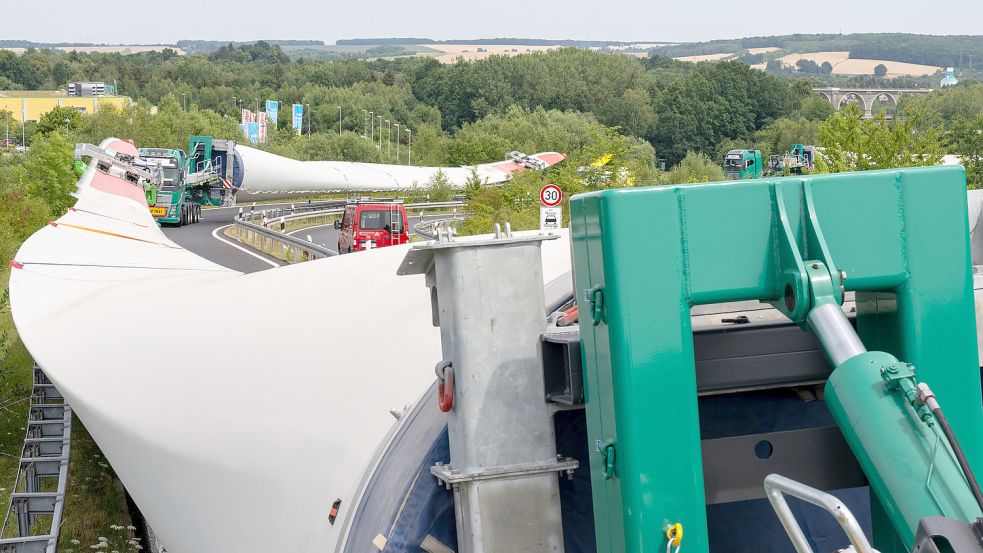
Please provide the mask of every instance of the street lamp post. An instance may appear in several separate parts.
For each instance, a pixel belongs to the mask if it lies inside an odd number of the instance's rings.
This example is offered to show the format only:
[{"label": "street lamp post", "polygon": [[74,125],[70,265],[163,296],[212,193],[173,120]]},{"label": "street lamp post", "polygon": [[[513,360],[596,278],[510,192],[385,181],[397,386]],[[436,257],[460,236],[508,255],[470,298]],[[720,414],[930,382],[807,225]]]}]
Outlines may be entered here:
[{"label": "street lamp post", "polygon": [[412,145],[412,134],[410,129],[405,129],[408,134],[408,160],[407,165],[411,165]]},{"label": "street lamp post", "polygon": [[304,104],[306,109],[308,113],[308,137],[310,140],[312,133],[312,113],[309,104]]},{"label": "street lamp post", "polygon": [[70,129],[70,118],[66,116],[65,121],[66,127],[66,131],[67,133]]},{"label": "street lamp post", "polygon": [[254,99],[256,103],[256,111],[255,113],[257,118],[260,111],[259,104],[259,100],[258,98],[254,98]]},{"label": "street lamp post", "polygon": [[396,127],[397,142],[396,151],[396,162],[398,165],[399,161],[399,156],[400,136],[399,132],[400,126],[397,122],[394,126]]},{"label": "street lamp post", "polygon": [[392,135],[391,121],[386,119],[387,129],[387,157],[391,155],[391,133]]},{"label": "street lamp post", "polygon": [[377,117],[379,121],[379,127],[380,131],[379,136],[379,147],[381,151],[382,137],[382,130],[383,116],[379,115]]},{"label": "street lamp post", "polygon": [[342,108],[341,106],[337,106],[339,114],[338,123],[339,133],[339,137],[342,133]]},{"label": "street lamp post", "polygon": [[[234,112],[237,111],[238,111],[238,101],[236,96],[235,96],[232,97],[234,106]],[[241,113],[239,115],[241,118]]]},{"label": "street lamp post", "polygon": [[183,93],[182,96],[182,102],[184,111],[187,111],[187,95]]},{"label": "street lamp post", "polygon": [[367,137],[369,124],[368,126],[368,110],[364,109],[363,110],[363,137]]},{"label": "street lamp post", "polygon": [[375,120],[373,111],[369,111],[370,127],[370,132],[369,136],[370,140],[374,143],[374,120]]}]

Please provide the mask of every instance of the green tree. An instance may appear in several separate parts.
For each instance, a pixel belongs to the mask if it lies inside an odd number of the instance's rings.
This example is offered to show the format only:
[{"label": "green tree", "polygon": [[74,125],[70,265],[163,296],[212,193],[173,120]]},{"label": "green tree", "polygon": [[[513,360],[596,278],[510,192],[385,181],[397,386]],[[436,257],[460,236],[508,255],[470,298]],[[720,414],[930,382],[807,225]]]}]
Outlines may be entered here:
[{"label": "green tree", "polygon": [[689,152],[679,163],[661,177],[661,181],[665,184],[676,184],[719,181],[724,180],[724,174],[721,165],[702,152]]},{"label": "green tree", "polygon": [[37,132],[43,135],[56,130],[65,131],[69,132],[78,128],[81,124],[83,118],[81,113],[73,108],[62,106],[57,106],[41,116],[38,122]]},{"label": "green tree", "polygon": [[953,151],[960,156],[961,162],[967,170],[967,184],[969,189],[978,189],[983,188],[983,112],[971,118],[961,117],[954,122],[950,135]]},{"label": "green tree", "polygon": [[921,112],[923,116],[919,124],[924,127],[933,127],[943,125],[948,125],[960,118],[971,118],[983,112],[983,83],[961,83],[956,86],[934,91],[926,95],[920,96],[901,96],[901,109],[914,108]]},{"label": "green tree", "polygon": [[819,134],[820,122],[801,117],[799,118],[780,118],[765,126],[754,134],[754,138],[757,148],[761,150],[765,159],[772,155],[786,153],[792,144],[816,145],[819,141]]},{"label": "green tree", "polygon": [[818,95],[811,95],[804,99],[798,111],[799,115],[811,121],[823,121],[832,115],[835,111],[831,103]]},{"label": "green tree", "polygon": [[874,76],[878,78],[882,78],[886,76],[888,72],[887,67],[883,64],[878,64],[874,69]]},{"label": "green tree", "polygon": [[909,110],[901,117],[889,122],[882,113],[870,119],[863,119],[860,108],[851,104],[823,123],[819,130],[820,142],[824,149],[816,162],[819,172],[838,172],[932,165],[936,165],[941,161],[944,151],[942,130],[937,127],[920,129],[918,125],[921,114],[916,110]]},{"label": "green tree", "polygon": [[427,184],[427,196],[431,202],[446,202],[451,200],[454,194],[454,190],[448,177],[443,171],[439,170],[430,178]]},{"label": "green tree", "polygon": [[60,131],[54,131],[45,136],[40,136],[34,140],[24,163],[19,167],[17,172],[19,183],[25,187],[30,196],[41,201],[55,214],[60,214],[75,203],[70,194],[75,191],[77,176],[73,169],[74,160],[73,146]]}]

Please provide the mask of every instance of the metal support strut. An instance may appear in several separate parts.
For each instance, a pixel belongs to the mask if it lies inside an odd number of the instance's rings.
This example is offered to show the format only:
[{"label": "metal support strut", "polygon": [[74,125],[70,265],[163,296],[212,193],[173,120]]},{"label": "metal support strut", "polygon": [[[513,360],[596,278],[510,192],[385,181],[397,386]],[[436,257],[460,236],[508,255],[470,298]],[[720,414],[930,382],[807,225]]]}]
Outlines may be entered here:
[{"label": "metal support strut", "polygon": [[425,243],[409,251],[398,274],[426,274],[426,285],[431,288],[434,323],[440,327],[443,359],[436,367],[440,392],[440,409],[446,412],[451,463],[434,465],[430,470],[440,483],[453,490],[459,551],[465,553],[560,553],[564,550],[558,476],[569,475],[578,465],[576,460],[557,457],[551,409],[544,399],[539,340],[546,328],[541,245],[546,236],[513,236],[508,226],[494,238],[481,240],[456,239],[451,233],[442,233],[438,241]]}]

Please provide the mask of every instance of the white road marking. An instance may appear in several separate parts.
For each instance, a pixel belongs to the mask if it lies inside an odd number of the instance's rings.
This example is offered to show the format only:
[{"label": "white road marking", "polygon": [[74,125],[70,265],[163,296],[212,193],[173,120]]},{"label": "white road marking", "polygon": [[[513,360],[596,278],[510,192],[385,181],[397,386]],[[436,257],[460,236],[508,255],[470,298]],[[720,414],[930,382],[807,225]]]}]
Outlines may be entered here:
[{"label": "white road marking", "polygon": [[[321,225],[317,225],[309,227],[306,227],[285,233],[288,235],[294,235],[294,233],[327,226],[331,226],[335,223],[328,223]],[[329,248],[323,244],[318,244],[320,246],[337,255],[340,255],[339,252]]]},{"label": "white road marking", "polygon": [[212,232],[212,236],[216,239],[226,244],[242,251],[274,267],[279,267],[282,266],[244,247],[238,245],[228,240],[218,236],[218,232],[223,231],[232,224],[217,228]]},{"label": "white road marking", "polygon": [[316,225],[308,227],[304,227],[287,233],[285,234],[292,235],[295,233],[300,232],[307,230],[328,226],[333,226],[333,223],[325,223],[327,224]]}]

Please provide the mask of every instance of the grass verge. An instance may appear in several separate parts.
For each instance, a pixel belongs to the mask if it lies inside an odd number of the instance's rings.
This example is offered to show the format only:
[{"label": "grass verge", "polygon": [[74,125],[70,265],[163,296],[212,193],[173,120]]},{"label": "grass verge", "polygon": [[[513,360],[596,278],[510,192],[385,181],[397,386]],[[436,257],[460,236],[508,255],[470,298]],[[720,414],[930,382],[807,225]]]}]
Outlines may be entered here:
[{"label": "grass verge", "polygon": [[[65,553],[99,550],[107,552],[139,551],[142,547],[134,536],[125,501],[125,490],[86,429],[76,417],[73,421],[70,466],[58,551]],[[0,509],[5,511],[8,507],[19,467],[19,459],[22,450],[33,379],[33,359],[18,337],[6,302],[9,272],[3,271],[0,281]],[[7,536],[16,535],[16,524],[8,526]],[[48,526],[39,524],[40,533],[47,532]]]}]

